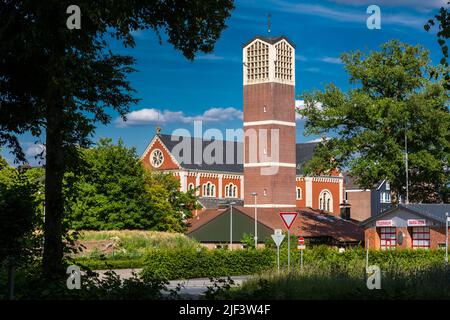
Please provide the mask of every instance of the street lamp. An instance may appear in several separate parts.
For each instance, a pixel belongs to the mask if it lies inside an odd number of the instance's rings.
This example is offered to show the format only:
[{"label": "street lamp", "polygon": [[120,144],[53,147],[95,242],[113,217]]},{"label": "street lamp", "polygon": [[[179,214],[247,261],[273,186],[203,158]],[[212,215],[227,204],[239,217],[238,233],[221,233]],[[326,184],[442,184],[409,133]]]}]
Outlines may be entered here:
[{"label": "street lamp", "polygon": [[257,247],[257,239],[258,241],[257,232],[257,193],[255,192],[253,192],[252,195],[254,198],[254,204],[255,216],[254,220],[255,222],[254,226],[255,230],[255,234],[254,238],[255,242],[255,250]]},{"label": "street lamp", "polygon": [[233,205],[237,204],[235,203],[237,202],[231,202],[230,204],[229,202],[230,208],[230,250],[232,250],[232,224],[233,220],[232,219],[232,215]]}]

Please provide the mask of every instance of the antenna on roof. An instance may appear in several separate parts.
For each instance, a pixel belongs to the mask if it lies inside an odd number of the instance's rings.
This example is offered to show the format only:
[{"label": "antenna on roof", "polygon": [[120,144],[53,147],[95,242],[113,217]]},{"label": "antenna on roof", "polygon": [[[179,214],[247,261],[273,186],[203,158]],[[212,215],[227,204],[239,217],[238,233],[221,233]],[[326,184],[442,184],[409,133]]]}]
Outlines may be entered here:
[{"label": "antenna on roof", "polygon": [[271,17],[271,15],[269,12],[268,17],[268,34],[270,34],[271,30],[270,31],[271,25],[271,19],[270,21]]}]

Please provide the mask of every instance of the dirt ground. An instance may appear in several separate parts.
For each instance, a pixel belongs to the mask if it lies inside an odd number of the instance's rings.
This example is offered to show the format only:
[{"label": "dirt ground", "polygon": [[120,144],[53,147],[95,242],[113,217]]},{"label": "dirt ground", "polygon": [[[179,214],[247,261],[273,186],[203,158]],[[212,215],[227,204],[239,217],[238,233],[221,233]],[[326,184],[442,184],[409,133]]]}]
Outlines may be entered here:
[{"label": "dirt ground", "polygon": [[87,254],[92,252],[96,250],[101,253],[104,254],[108,254],[117,251],[118,247],[115,241],[111,240],[84,240],[82,241],[78,241],[76,245],[80,245],[84,246],[83,250],[83,254]]}]

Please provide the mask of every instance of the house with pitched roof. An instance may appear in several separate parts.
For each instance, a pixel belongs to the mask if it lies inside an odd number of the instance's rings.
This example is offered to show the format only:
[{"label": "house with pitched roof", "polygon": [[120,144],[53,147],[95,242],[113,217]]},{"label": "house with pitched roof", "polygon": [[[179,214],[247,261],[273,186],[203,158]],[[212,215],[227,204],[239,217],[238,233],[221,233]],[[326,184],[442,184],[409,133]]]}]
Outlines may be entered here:
[{"label": "house with pitched roof", "polygon": [[400,204],[366,220],[361,223],[365,230],[365,243],[372,249],[379,249],[383,250],[399,248],[408,249],[433,249],[445,247],[446,239],[446,220],[450,211],[450,204]]}]

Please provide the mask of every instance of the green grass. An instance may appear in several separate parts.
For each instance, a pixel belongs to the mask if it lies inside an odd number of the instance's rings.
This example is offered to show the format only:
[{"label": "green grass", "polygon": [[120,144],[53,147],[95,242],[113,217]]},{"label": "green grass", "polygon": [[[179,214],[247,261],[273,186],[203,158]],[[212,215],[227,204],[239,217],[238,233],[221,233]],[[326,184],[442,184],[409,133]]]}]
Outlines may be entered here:
[{"label": "green grass", "polygon": [[81,244],[86,244],[86,242],[91,242],[100,241],[114,243],[115,247],[113,252],[104,253],[98,248],[88,251],[85,250],[73,256],[75,263],[85,266],[91,269],[100,269],[139,268],[144,267],[144,258],[149,251],[156,249],[183,249],[187,250],[199,248],[200,244],[193,239],[179,233],[175,233],[151,231],[127,230],[119,231],[81,231],[79,240]]},{"label": "green grass", "polygon": [[[444,265],[444,254],[442,250],[419,251],[407,250],[401,250],[389,252],[373,251],[369,253],[369,265],[378,265],[381,270],[381,290],[369,290],[366,285],[367,281],[365,270],[365,254],[363,249],[352,249],[340,254],[335,249],[324,247],[318,247],[306,251],[304,257],[304,267],[300,272],[297,253],[293,254],[293,262],[290,273],[285,269],[280,272],[272,270],[253,277],[241,287],[228,292],[220,298],[243,299],[450,299],[450,268],[446,269]],[[285,254],[281,259],[286,267]]]},{"label": "green grass", "polygon": [[121,248],[132,251],[151,248],[195,248],[198,246],[198,242],[191,238],[179,233],[175,233],[152,231],[126,230],[119,231],[81,231],[80,236],[80,241],[105,240],[114,240],[118,241]]}]

